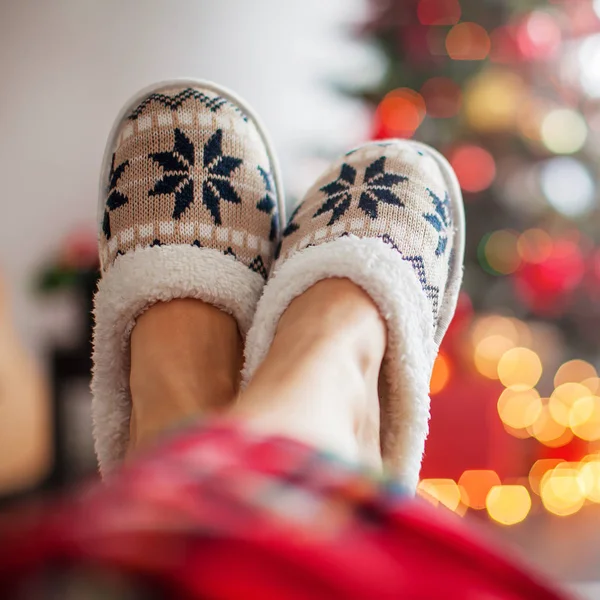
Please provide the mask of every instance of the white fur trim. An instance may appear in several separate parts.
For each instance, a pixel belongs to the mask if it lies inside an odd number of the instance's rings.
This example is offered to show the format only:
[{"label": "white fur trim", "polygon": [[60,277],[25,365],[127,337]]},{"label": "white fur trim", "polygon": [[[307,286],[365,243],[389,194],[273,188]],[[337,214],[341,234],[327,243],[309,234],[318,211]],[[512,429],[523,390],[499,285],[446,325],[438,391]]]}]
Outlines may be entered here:
[{"label": "white fur trim", "polygon": [[246,360],[242,376],[245,386],[266,356],[274,337],[279,319],[292,300],[320,280],[332,277],[344,277],[352,280],[369,294],[386,320],[388,331],[388,344],[382,371],[384,390],[381,400],[382,422],[381,439],[383,456],[386,467],[412,490],[416,489],[428,429],[429,411],[429,385],[432,368],[437,350],[430,307],[411,266],[394,250],[378,239],[361,239],[354,236],[347,236],[331,242],[308,248],[295,254],[282,263],[266,286],[258,304],[253,324],[246,339]]},{"label": "white fur trim", "polygon": [[92,404],[95,443],[101,471],[104,475],[123,458],[128,444],[131,407],[129,384],[129,340],[136,318],[153,304],[160,301],[166,302],[175,298],[198,298],[234,315],[243,336],[251,324],[256,304],[264,286],[263,278],[232,257],[213,249],[179,245],[148,247],[133,251],[118,257],[114,264],[101,279],[95,299],[94,366],[92,385],[93,400]]}]

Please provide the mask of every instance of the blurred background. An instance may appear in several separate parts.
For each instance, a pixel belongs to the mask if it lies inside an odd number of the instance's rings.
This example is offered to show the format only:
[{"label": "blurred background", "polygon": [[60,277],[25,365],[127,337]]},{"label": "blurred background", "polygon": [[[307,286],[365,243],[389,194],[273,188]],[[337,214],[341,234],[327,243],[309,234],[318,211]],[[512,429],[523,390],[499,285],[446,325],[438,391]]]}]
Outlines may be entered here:
[{"label": "blurred background", "polygon": [[332,157],[368,139],[411,136],[441,149],[455,168],[465,195],[468,229],[465,282],[456,317],[442,347],[432,378],[432,422],[418,494],[444,511],[448,509],[587,598],[600,598],[600,2],[596,0],[263,0],[147,0],[143,1],[5,0],[0,3],[0,163],[3,214],[0,225],[0,508],[95,474],[90,417],[90,309],[97,278],[95,210],[99,167],[106,137],[119,107],[139,88],[160,79],[187,76],[211,79],[236,90],[260,112],[280,153],[290,209]]}]

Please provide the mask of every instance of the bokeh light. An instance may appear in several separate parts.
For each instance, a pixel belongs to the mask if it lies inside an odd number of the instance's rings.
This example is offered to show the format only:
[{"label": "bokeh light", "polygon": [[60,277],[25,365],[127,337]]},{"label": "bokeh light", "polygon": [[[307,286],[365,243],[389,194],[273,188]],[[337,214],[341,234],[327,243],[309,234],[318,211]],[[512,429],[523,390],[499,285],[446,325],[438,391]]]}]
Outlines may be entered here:
[{"label": "bokeh light", "polygon": [[542,364],[538,355],[533,351],[527,348],[522,347],[518,347],[507,351],[502,357],[498,364],[498,377],[505,387],[510,388],[516,391],[521,391],[533,388],[538,382],[542,374]]},{"label": "bokeh light", "polygon": [[500,335],[509,339],[515,346],[519,344],[525,345],[531,341],[531,334],[527,325],[515,318],[499,315],[492,314],[481,316],[476,319],[471,329],[471,338],[474,346],[487,337],[494,335]]},{"label": "bokeh light", "polygon": [[476,510],[485,509],[487,495],[492,487],[500,485],[501,481],[497,473],[492,470],[468,470],[463,472],[458,482],[459,488],[462,495],[462,502],[469,507]]},{"label": "bokeh light", "polygon": [[461,9],[458,0],[419,0],[417,8],[417,15],[419,20],[422,25],[453,25],[459,22],[461,14]]},{"label": "bokeh light", "polygon": [[559,464],[565,462],[564,459],[558,458],[538,459],[531,467],[528,478],[531,491],[540,496],[540,487],[543,476],[549,471],[555,468]]},{"label": "bokeh light", "polygon": [[583,385],[589,389],[592,395],[600,395],[600,377],[591,377],[581,381],[582,385]]},{"label": "bokeh light", "polygon": [[490,379],[498,379],[498,363],[504,354],[519,345],[523,346],[531,344],[532,340],[531,331],[527,324],[515,318],[498,315],[484,315],[475,321],[471,329],[471,340],[473,348],[473,356],[475,367],[481,374]]},{"label": "bokeh light", "polygon": [[576,436],[587,441],[595,441],[600,439],[600,397],[591,395],[580,399],[575,402],[571,409],[569,417],[569,421],[571,429]]},{"label": "bokeh light", "polygon": [[596,503],[600,503],[600,456],[595,455],[589,460],[581,463],[579,470],[580,476],[580,483],[582,484],[587,499]]},{"label": "bokeh light", "polygon": [[469,192],[479,192],[488,188],[494,180],[496,173],[496,166],[493,156],[485,149],[475,145],[462,145],[454,149],[450,156],[450,162],[456,173],[462,189]]},{"label": "bokeh light", "polygon": [[546,473],[542,478],[540,486],[540,494],[544,507],[550,512],[559,516],[568,516],[576,513],[582,508],[585,502],[585,491],[581,482],[578,470],[573,468],[562,468],[562,463],[554,469]]},{"label": "bokeh light", "polygon": [[488,70],[473,78],[466,86],[464,93],[464,110],[467,121],[470,126],[479,131],[488,132],[502,131],[511,129],[521,108],[524,95],[524,85],[522,79],[516,74],[502,70]]},{"label": "bokeh light", "polygon": [[448,33],[446,40],[446,49],[451,59],[458,60],[484,60],[490,52],[491,44],[489,36],[487,32],[481,25],[471,22],[462,22],[454,26]]},{"label": "bokeh light", "polygon": [[[600,62],[600,34],[595,34],[584,39],[579,48],[578,56],[579,68],[579,77],[581,85],[586,94],[593,98],[600,98],[600,72],[597,66]],[[597,1],[594,6],[598,5]]]},{"label": "bokeh light", "polygon": [[544,117],[541,127],[541,139],[545,146],[552,152],[558,154],[571,154],[580,150],[583,146],[587,137],[587,127],[582,115],[578,112],[571,109],[565,108],[552,110]]},{"label": "bokeh light", "polygon": [[597,378],[597,372],[594,366],[588,362],[580,359],[576,359],[565,362],[557,371],[554,378],[554,386],[557,387],[565,383],[581,383],[585,385],[584,382],[589,379]]},{"label": "bokeh light", "polygon": [[541,11],[533,11],[522,23],[517,32],[517,45],[523,57],[529,60],[542,59],[547,60],[555,55],[561,43],[561,32],[560,28],[553,17],[549,14]]},{"label": "bokeh light", "polygon": [[446,386],[450,377],[450,363],[448,357],[444,352],[440,352],[435,361],[432,373],[430,385],[430,393],[434,395],[442,391]]},{"label": "bokeh light", "polygon": [[497,273],[505,275],[515,272],[520,265],[521,261],[517,246],[519,237],[516,233],[508,230],[500,230],[487,235],[483,251],[488,265]]},{"label": "bokeh light", "polygon": [[556,422],[552,417],[547,405],[543,405],[540,414],[534,423],[528,427],[529,433],[542,444],[554,448],[564,446],[572,440],[573,436],[572,432],[566,426]]},{"label": "bokeh light", "polygon": [[497,404],[498,413],[503,423],[512,428],[520,429],[529,427],[535,423],[541,414],[543,406],[539,393],[535,389],[531,389],[523,391],[517,391],[510,389],[506,389],[501,394]]},{"label": "bokeh light", "polygon": [[583,398],[590,397],[590,390],[585,386],[579,383],[569,382],[556,387],[549,400],[548,407],[552,418],[558,423],[566,427],[570,426],[570,416],[571,410],[576,402]]},{"label": "bokeh light", "polygon": [[594,196],[595,188],[594,181],[588,169],[577,160],[567,157],[552,158],[544,164],[541,170],[541,183],[544,194],[554,209],[568,217],[577,217],[588,213],[594,206]]},{"label": "bokeh light", "polygon": [[417,92],[408,88],[399,88],[388,93],[381,102],[378,107],[376,113],[376,120],[378,120],[382,129],[387,137],[411,137],[424,119],[426,112],[426,106],[423,97]]},{"label": "bokeh light", "polygon": [[474,360],[474,364],[478,372],[490,379],[498,379],[498,363],[504,354],[515,346],[514,342],[506,336],[499,334],[494,334],[483,339],[475,345]]},{"label": "bokeh light", "polygon": [[539,228],[533,228],[525,231],[520,235],[517,244],[517,250],[522,260],[533,264],[542,263],[551,256],[553,244],[551,236],[545,231]]},{"label": "bokeh light", "polygon": [[459,487],[455,481],[451,479],[438,478],[440,479],[424,479],[419,482],[417,490],[418,495],[435,505],[441,504],[453,511],[458,510],[461,504],[461,492]]},{"label": "bokeh light", "polygon": [[523,521],[527,516],[531,509],[531,498],[527,489],[521,485],[499,485],[491,488],[486,499],[486,506],[489,516],[495,521],[504,525],[513,525]]},{"label": "bokeh light", "polygon": [[462,93],[459,85],[449,78],[445,77],[435,77],[426,81],[421,88],[420,92],[425,102],[428,115],[435,118],[450,118],[456,116],[460,111],[462,100]]},{"label": "bokeh light", "polygon": [[594,206],[595,185],[592,176],[587,168],[576,159],[568,157],[557,157],[546,162],[541,169],[541,186],[544,194],[554,209],[568,217],[579,217],[589,212]]}]

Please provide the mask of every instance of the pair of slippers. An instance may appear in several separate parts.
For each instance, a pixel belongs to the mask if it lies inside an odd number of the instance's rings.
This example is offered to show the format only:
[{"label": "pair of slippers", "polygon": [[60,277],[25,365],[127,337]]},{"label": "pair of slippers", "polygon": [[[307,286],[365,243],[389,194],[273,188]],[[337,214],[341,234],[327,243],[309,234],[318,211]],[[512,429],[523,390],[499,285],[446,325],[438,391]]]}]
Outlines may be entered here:
[{"label": "pair of slippers", "polygon": [[278,163],[263,126],[247,104],[227,90],[209,82],[186,80],[161,83],[141,91],[122,109],[109,136],[101,174],[99,201],[99,240],[102,275],[95,303],[93,406],[95,440],[101,471],[107,473],[124,458],[128,443],[131,400],[129,385],[129,340],[137,317],[154,303],[180,298],[198,298],[233,315],[246,342],[243,384],[247,384],[269,350],[280,317],[292,300],[317,282],[328,277],[346,277],[368,292],[387,323],[388,339],[380,383],[382,457],[387,469],[412,489],[416,488],[429,421],[429,380],[437,351],[455,310],[461,280],[464,249],[464,216],[460,187],[450,165],[436,150],[413,141],[395,140],[365,144],[338,159],[320,176],[287,222]]}]

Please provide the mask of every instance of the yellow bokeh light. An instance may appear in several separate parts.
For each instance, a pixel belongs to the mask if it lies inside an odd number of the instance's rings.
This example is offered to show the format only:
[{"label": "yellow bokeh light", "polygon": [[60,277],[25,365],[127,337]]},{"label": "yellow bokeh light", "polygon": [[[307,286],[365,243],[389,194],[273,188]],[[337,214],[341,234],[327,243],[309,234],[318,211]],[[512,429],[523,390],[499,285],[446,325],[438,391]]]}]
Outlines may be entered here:
[{"label": "yellow bokeh light", "polygon": [[573,439],[574,435],[571,429],[565,427],[563,433],[557,438],[549,440],[544,441],[538,440],[546,446],[551,448],[555,448],[562,447],[570,443]]},{"label": "yellow bokeh light", "polygon": [[565,426],[558,423],[552,418],[548,406],[544,405],[538,417],[534,423],[527,428],[530,434],[540,442],[550,447],[558,447],[567,443],[572,439],[572,433]]},{"label": "yellow bokeh light", "polygon": [[541,139],[545,146],[552,152],[558,154],[571,154],[580,150],[583,146],[587,137],[587,126],[583,117],[579,112],[566,108],[568,109],[556,109],[549,112],[543,119],[541,129]]},{"label": "yellow bokeh light", "polygon": [[510,274],[516,271],[519,267],[521,263],[521,258],[517,250],[518,236],[514,232],[506,230],[500,230],[494,232],[489,236],[485,245],[484,251],[486,259],[490,267],[499,274]]},{"label": "yellow bokeh light", "polygon": [[519,391],[511,389],[505,389],[501,395],[497,404],[498,413],[503,423],[515,429],[520,429],[529,427],[535,423],[539,417],[543,408],[541,399],[539,393],[534,389]]},{"label": "yellow bokeh light", "polygon": [[502,356],[498,364],[498,377],[505,387],[515,390],[525,390],[533,388],[538,382],[542,374],[542,364],[538,355],[533,351],[527,348],[522,347],[518,347],[509,350]]},{"label": "yellow bokeh light", "polygon": [[540,263],[548,259],[551,254],[553,246],[553,242],[551,236],[545,231],[538,228],[527,230],[520,235],[517,244],[517,250],[522,260],[532,263]]},{"label": "yellow bokeh light", "polygon": [[580,383],[569,382],[556,387],[549,400],[548,407],[553,419],[558,423],[566,427],[570,426],[570,413],[574,404],[581,399],[590,396],[590,392],[588,388]]},{"label": "yellow bokeh light", "polygon": [[580,438],[587,441],[595,441],[600,439],[600,398],[596,396],[587,396],[576,401],[571,409],[569,417],[570,426],[574,434]]},{"label": "yellow bokeh light", "polygon": [[491,488],[501,484],[500,479],[497,473],[492,470],[468,470],[463,472],[458,483],[462,496],[462,502],[469,507],[478,510],[486,508],[486,498]]},{"label": "yellow bokeh light", "polygon": [[514,345],[518,345],[518,333],[514,324],[510,318],[498,315],[486,315],[476,319],[471,330],[471,336],[474,347],[484,339],[493,335],[500,335],[512,341]]},{"label": "yellow bokeh light", "polygon": [[494,335],[500,335],[507,338],[513,342],[513,346],[529,346],[532,341],[532,334],[528,325],[516,318],[499,315],[485,315],[476,319],[471,329],[471,338],[474,347],[485,338]]},{"label": "yellow bokeh light", "polygon": [[533,492],[538,495],[540,494],[540,486],[543,476],[565,460],[556,458],[558,459],[550,458],[552,459],[539,459],[531,467],[528,478],[530,487]]},{"label": "yellow bokeh light", "polygon": [[502,335],[492,335],[480,341],[475,348],[474,359],[474,363],[476,368],[481,374],[490,379],[498,379],[498,365],[501,358],[506,352],[514,347],[513,341]]},{"label": "yellow bokeh light", "polygon": [[516,117],[520,110],[524,93],[524,87],[522,79],[515,74],[507,71],[487,70],[472,79],[467,85],[464,94],[464,109],[467,120],[474,129],[482,131],[501,131],[513,128],[516,121]]},{"label": "yellow bokeh light", "polygon": [[417,490],[418,495],[435,505],[441,504],[453,511],[459,510],[461,503],[461,490],[455,481],[451,479],[424,479],[419,482]]},{"label": "yellow bokeh light", "polygon": [[566,362],[558,369],[554,378],[554,384],[556,388],[563,384],[568,383],[582,383],[588,379],[597,378],[598,375],[595,367],[586,361],[577,359]]},{"label": "yellow bokeh light", "polygon": [[578,470],[573,468],[564,468],[560,465],[552,471],[548,471],[542,478],[540,486],[540,494],[544,507],[550,512],[559,516],[566,516],[574,514],[580,510],[585,502],[585,493]]},{"label": "yellow bokeh light", "polygon": [[591,377],[581,381],[582,385],[583,385],[589,389],[592,395],[600,395],[600,377]]},{"label": "yellow bokeh light", "polygon": [[531,509],[531,498],[526,488],[521,485],[498,485],[491,488],[486,499],[486,506],[489,516],[495,521],[504,525],[513,525],[523,521],[527,516]]},{"label": "yellow bokeh light", "polygon": [[595,460],[584,462],[580,465],[579,471],[580,475],[580,481],[587,499],[596,503],[600,503],[600,458],[596,455]]}]

